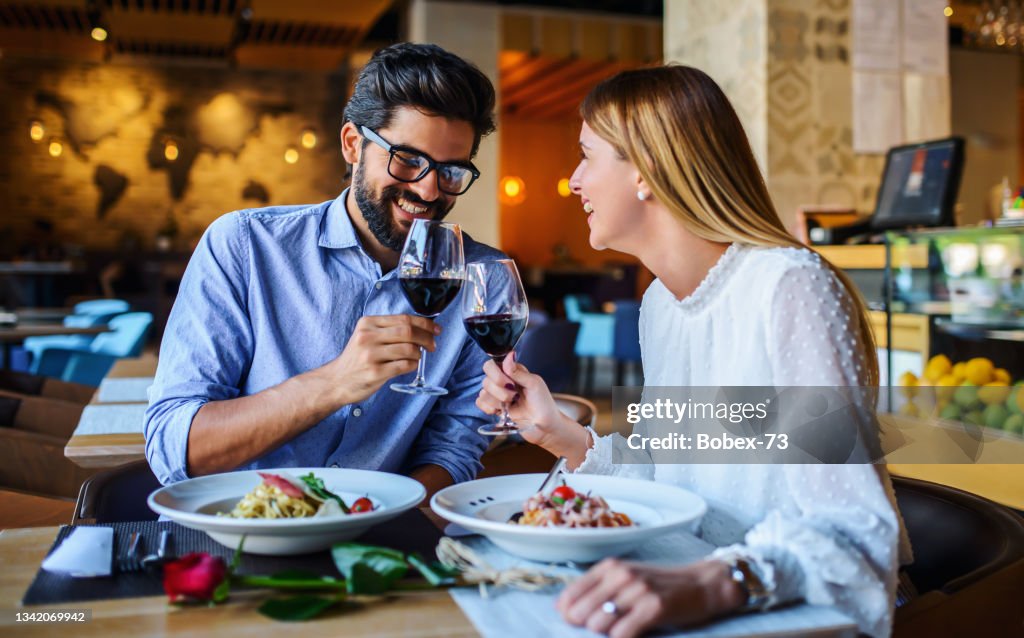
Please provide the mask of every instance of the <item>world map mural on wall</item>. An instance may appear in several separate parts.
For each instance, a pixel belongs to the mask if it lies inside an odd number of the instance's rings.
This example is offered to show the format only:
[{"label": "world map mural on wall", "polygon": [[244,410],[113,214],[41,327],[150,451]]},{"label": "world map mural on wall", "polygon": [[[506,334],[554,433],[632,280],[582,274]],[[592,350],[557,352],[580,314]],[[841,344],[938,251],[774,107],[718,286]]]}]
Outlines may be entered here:
[{"label": "world map mural on wall", "polygon": [[[193,166],[200,153],[226,153],[237,157],[249,138],[259,134],[261,116],[277,116],[294,112],[291,104],[255,99],[246,100],[232,93],[222,92],[205,101],[187,99],[167,106],[162,112],[162,122],[152,130],[145,158],[150,169],[166,172],[169,196],[176,201],[181,200],[187,191]],[[112,96],[98,107],[94,102],[85,107],[54,93],[41,91],[35,96],[37,106],[52,108],[62,119],[69,148],[86,160],[90,149],[105,138],[117,135],[119,128],[134,115],[147,107],[151,101],[148,95],[132,91]],[[98,190],[97,217],[102,220],[108,211],[122,198],[130,183],[128,178],[109,165],[98,164],[93,174],[93,183]],[[243,198],[267,203],[270,197],[265,185],[250,179],[242,194]]]}]

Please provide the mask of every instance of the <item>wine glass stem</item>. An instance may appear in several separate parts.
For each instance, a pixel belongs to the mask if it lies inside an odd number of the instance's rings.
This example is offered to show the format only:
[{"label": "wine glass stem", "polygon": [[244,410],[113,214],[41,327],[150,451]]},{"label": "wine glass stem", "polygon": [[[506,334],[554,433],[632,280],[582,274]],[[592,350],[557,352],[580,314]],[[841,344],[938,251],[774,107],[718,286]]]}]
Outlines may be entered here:
[{"label": "wine glass stem", "polygon": [[499,422],[496,426],[499,428],[506,429],[510,428],[509,403],[504,401],[502,404],[502,414],[501,418]]},{"label": "wine glass stem", "polygon": [[427,351],[421,345],[420,351],[421,357],[420,357],[417,369],[417,373],[412,385],[417,386],[422,386],[426,385],[424,376],[425,372],[425,362],[427,355]]}]

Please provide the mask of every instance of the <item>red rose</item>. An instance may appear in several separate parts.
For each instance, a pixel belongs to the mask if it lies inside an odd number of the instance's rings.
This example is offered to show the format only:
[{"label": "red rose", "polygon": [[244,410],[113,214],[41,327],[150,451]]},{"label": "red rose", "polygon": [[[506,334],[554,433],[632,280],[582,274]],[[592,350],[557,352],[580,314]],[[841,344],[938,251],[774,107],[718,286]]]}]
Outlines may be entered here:
[{"label": "red rose", "polygon": [[164,587],[165,591],[172,601],[182,598],[188,598],[206,601],[212,600],[216,589],[224,580],[227,574],[227,566],[222,558],[212,556],[206,553],[191,553],[164,565]]}]

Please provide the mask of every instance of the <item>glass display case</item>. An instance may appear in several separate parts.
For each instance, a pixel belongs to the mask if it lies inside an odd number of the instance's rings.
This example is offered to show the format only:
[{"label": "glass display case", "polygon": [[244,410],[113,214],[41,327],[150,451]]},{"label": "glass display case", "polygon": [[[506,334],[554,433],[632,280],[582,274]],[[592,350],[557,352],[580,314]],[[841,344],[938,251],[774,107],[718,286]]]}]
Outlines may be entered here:
[{"label": "glass display case", "polygon": [[1024,416],[1014,417],[1024,411],[1024,406],[1009,405],[1005,400],[1023,393],[1012,387],[1024,378],[1024,225],[1009,227],[978,227],[889,232],[886,236],[886,257],[884,285],[885,343],[892,343],[893,329],[901,315],[926,316],[929,328],[925,363],[919,375],[896,366],[891,348],[881,362],[889,382],[889,405],[913,412],[899,397],[912,395],[907,386],[935,387],[943,417],[1001,429],[1007,421],[1012,429],[1024,429]]}]

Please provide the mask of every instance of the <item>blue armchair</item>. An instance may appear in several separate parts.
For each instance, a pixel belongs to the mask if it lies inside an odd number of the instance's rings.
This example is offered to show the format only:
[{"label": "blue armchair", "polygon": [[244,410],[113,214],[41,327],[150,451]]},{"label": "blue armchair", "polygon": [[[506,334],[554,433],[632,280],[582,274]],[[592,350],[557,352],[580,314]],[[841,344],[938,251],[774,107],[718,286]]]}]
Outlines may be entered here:
[{"label": "blue armchair", "polygon": [[595,368],[594,357],[613,357],[614,333],[614,315],[593,311],[591,298],[581,295],[567,295],[563,301],[567,318],[581,325],[575,344],[575,353],[585,368],[583,376],[584,380],[583,395],[589,395],[593,391]]},{"label": "blue armchair", "polygon": [[[63,325],[70,327],[92,327],[108,323],[115,316],[128,312],[131,308],[128,302],[117,299],[98,299],[81,302],[74,306],[73,313],[64,318]],[[59,335],[55,336],[29,337],[24,341],[23,348],[31,354],[29,371],[35,373],[38,368],[38,361],[44,349],[49,348],[63,348],[78,349],[87,348],[95,337],[80,335]]]},{"label": "blue armchair", "polygon": [[88,346],[77,348],[53,347],[42,350],[41,355],[36,363],[37,374],[58,378],[65,381],[98,386],[115,361],[120,358],[140,356],[154,317],[149,313],[138,312],[118,315],[109,321],[111,332],[97,335]]}]

